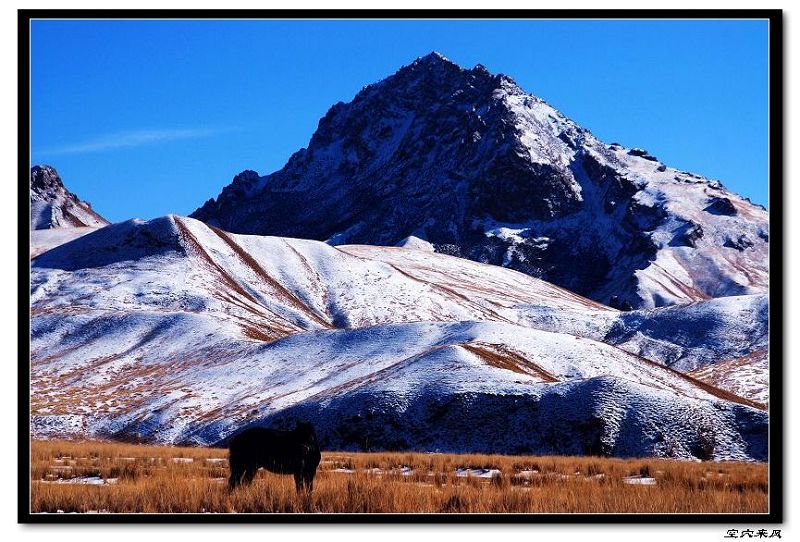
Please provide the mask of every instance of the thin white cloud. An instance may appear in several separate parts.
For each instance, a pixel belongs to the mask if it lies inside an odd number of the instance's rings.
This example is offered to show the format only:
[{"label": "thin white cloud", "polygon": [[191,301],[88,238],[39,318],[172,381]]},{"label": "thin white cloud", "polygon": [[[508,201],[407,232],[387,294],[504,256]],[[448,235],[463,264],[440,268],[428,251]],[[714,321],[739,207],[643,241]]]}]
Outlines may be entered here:
[{"label": "thin white cloud", "polygon": [[79,143],[53,147],[38,150],[36,154],[78,154],[125,148],[130,148],[178,140],[199,138],[211,136],[226,130],[203,128],[193,128],[191,129],[167,129],[137,130],[103,135],[93,139]]}]

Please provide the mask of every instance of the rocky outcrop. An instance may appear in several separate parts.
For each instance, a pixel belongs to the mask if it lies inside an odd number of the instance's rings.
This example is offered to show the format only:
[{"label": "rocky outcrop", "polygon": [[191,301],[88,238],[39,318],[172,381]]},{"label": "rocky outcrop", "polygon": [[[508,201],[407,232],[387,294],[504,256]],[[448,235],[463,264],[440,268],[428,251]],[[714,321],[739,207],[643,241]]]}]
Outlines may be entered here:
[{"label": "rocky outcrop", "polygon": [[715,215],[734,216],[738,213],[736,209],[729,198],[722,197],[712,198],[711,202],[704,210]]}]

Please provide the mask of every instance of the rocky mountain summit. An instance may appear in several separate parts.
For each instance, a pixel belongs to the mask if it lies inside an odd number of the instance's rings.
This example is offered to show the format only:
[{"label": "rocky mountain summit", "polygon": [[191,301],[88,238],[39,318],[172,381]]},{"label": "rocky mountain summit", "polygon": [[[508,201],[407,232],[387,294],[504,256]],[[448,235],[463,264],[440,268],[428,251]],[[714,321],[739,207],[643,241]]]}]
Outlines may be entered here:
[{"label": "rocky mountain summit", "polygon": [[239,173],[221,193],[193,213],[193,217],[231,232],[317,239],[333,244],[424,245],[442,253],[507,267],[548,281],[605,304],[625,309],[657,307],[724,296],[758,294],[768,290],[768,215],[765,209],[726,189],[720,182],[669,167],[645,150],[604,143],[539,98],[525,92],[509,76],[493,74],[480,65],[468,70],[433,52],[383,80],[363,88],[350,103],[336,103],[321,120],[307,147],[296,152],[282,169],[264,177],[250,170]]},{"label": "rocky mountain summit", "polygon": [[57,228],[100,227],[110,223],[94,211],[89,203],[81,200],[74,194],[67,190],[57,172],[52,166],[44,165],[38,165],[31,168],[30,185],[31,230],[40,230]]}]

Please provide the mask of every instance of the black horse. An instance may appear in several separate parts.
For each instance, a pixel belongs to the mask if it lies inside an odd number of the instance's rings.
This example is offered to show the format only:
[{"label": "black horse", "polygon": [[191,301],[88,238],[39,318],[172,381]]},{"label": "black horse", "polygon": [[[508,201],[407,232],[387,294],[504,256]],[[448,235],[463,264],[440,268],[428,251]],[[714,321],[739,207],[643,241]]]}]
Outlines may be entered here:
[{"label": "black horse", "polygon": [[272,472],[282,474],[293,474],[297,491],[306,490],[310,493],[312,489],[314,476],[321,457],[315,431],[312,425],[308,423],[297,422],[295,430],[283,431],[256,427],[245,430],[233,437],[229,445],[229,461],[231,472],[228,485],[232,490],[242,483],[251,483],[259,467]]}]

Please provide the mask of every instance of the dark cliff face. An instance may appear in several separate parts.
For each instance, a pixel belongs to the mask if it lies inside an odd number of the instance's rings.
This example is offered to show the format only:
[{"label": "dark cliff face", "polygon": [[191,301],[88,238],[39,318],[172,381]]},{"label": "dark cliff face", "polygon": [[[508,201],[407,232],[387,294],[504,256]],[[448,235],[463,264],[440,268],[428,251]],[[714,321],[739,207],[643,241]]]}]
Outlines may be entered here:
[{"label": "dark cliff face", "polygon": [[[433,52],[382,81],[362,89],[349,104],[336,103],[321,120],[307,148],[296,152],[282,169],[263,178],[247,170],[191,216],[233,232],[308,238],[338,243],[392,245],[411,235],[428,240],[438,251],[512,268],[542,278],[602,302],[635,307],[669,304],[682,297],[703,298],[706,294],[690,292],[696,286],[665,292],[643,292],[637,272],[650,267],[663,247],[692,247],[706,229],[697,221],[669,210],[671,188],[662,191],[662,177],[673,184],[691,184],[695,193],[707,189],[700,177],[679,177],[646,151],[606,145],[541,100],[524,92],[507,76],[490,74],[482,65],[466,70]],[[733,216],[726,206],[723,212],[714,207],[714,217]],[[655,232],[673,227],[675,240]],[[711,194],[702,193],[703,205],[707,207]],[[750,287],[731,280],[731,287]]]},{"label": "dark cliff face", "polygon": [[257,187],[259,180],[241,173],[216,201],[208,203],[191,216],[215,222],[233,231],[268,234],[296,234],[322,240],[346,232],[346,242],[393,243],[417,230],[426,222],[425,235],[435,242],[460,244],[467,234],[472,216],[489,214],[500,220],[545,219],[563,215],[577,208],[579,197],[569,171],[549,164],[535,164],[520,156],[511,113],[492,94],[509,82],[508,78],[492,75],[480,67],[467,71],[433,53],[404,68],[388,79],[363,89],[350,104],[335,104],[322,119],[307,148],[293,155],[284,169],[264,179],[262,188],[248,194],[248,187]]}]

